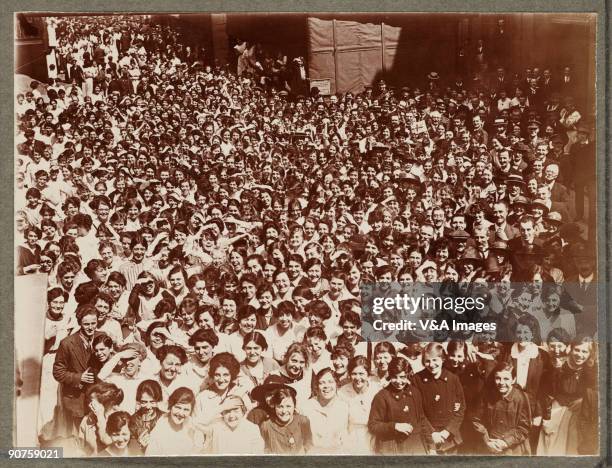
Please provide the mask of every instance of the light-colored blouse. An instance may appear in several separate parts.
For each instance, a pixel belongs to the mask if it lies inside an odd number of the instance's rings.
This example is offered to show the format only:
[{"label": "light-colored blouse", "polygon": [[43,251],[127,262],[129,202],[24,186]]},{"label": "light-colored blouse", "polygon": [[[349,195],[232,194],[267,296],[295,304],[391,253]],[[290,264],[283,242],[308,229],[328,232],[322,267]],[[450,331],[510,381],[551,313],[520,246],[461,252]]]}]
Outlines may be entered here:
[{"label": "light-colored blouse", "polygon": [[312,398],[305,403],[301,413],[309,419],[311,427],[313,445],[311,453],[315,454],[346,454],[350,452],[346,446],[348,439],[349,417],[349,408],[347,402],[337,396],[324,406],[322,406],[318,399]]}]

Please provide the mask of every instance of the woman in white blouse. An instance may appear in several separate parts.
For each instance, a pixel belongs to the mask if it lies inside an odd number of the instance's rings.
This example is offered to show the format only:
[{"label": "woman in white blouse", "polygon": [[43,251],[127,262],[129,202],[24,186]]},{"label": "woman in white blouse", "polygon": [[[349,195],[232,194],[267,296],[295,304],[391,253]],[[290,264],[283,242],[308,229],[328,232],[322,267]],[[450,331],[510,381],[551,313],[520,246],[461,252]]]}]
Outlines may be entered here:
[{"label": "woman in white blouse", "polygon": [[213,423],[221,420],[221,408],[225,399],[232,395],[242,396],[245,392],[244,388],[238,384],[238,378],[240,370],[240,364],[236,358],[230,353],[225,352],[216,355],[210,360],[209,367],[209,388],[202,391],[197,396],[194,413],[194,421],[202,428],[209,426]]},{"label": "woman in white blouse", "polygon": [[203,452],[204,447],[205,435],[192,424],[191,416],[195,403],[193,391],[185,387],[178,387],[170,396],[168,400],[168,413],[161,417],[150,434],[149,443],[145,452],[146,456],[192,455]]},{"label": "woman in white blouse", "polygon": [[325,368],[316,375],[314,385],[315,396],[307,401],[304,405],[302,412],[309,419],[311,428],[313,445],[311,453],[316,454],[348,454],[350,449],[346,447],[348,439],[349,413],[348,404],[338,396],[338,390],[333,371],[329,368]]},{"label": "woman in white blouse", "polygon": [[371,381],[368,369],[368,361],[366,357],[362,356],[355,356],[349,361],[348,368],[348,372],[351,382],[343,386],[339,391],[339,395],[348,405],[349,409],[348,438],[345,446],[350,453],[362,455],[373,454],[374,440],[373,436],[368,430],[368,421],[373,398],[381,388],[379,385]]},{"label": "woman in white blouse", "polygon": [[210,444],[209,449],[212,454],[220,454],[224,455],[231,454],[259,454],[264,455],[264,442],[258,426],[253,423],[246,418],[246,405],[241,397],[234,395],[230,395],[225,399],[220,408],[222,419],[213,424],[210,429]]}]

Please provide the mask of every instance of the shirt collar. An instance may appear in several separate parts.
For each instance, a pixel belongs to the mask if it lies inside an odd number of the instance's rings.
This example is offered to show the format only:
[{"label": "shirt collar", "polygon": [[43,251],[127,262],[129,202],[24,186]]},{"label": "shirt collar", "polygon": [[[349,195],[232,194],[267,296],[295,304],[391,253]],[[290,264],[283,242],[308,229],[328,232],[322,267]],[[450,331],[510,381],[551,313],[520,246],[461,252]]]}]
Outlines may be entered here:
[{"label": "shirt collar", "polygon": [[89,340],[84,334],[79,331],[79,335],[84,345],[87,349],[91,348],[91,345],[93,338],[92,336],[92,340]]},{"label": "shirt collar", "polygon": [[591,273],[589,276],[585,277],[581,276],[580,274],[578,275],[579,283],[583,283],[583,282],[587,283],[591,283],[593,281],[594,277],[594,273]]},{"label": "shirt collar", "polygon": [[526,347],[523,351],[519,351],[518,343],[514,343],[511,350],[511,354],[512,358],[518,359],[519,357],[523,358],[532,359],[536,358],[538,355],[538,346],[533,343],[528,343]]}]

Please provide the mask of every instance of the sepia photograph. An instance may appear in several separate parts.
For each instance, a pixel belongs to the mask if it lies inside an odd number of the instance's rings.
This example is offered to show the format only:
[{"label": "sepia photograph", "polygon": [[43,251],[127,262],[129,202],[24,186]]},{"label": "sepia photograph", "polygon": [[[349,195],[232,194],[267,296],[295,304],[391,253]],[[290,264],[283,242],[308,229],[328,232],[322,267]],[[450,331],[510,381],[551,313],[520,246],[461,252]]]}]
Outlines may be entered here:
[{"label": "sepia photograph", "polygon": [[598,300],[605,284],[598,271],[598,192],[597,141],[596,55],[597,13],[408,13],[350,12],[52,13],[24,11],[14,14],[14,290],[15,351],[14,446],[61,451],[63,457],[153,457],[225,455],[596,456],[600,451]]}]

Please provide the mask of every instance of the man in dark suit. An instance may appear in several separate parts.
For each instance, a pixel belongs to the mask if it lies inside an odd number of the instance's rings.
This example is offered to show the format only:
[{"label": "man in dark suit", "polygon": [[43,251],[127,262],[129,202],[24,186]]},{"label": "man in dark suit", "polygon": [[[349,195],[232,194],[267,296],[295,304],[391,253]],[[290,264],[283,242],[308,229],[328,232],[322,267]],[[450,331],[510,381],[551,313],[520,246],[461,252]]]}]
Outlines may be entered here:
[{"label": "man in dark suit", "polygon": [[53,376],[60,385],[60,419],[55,436],[59,438],[66,438],[76,434],[81,421],[85,413],[84,400],[85,386],[94,383],[95,376],[90,361],[92,357],[92,342],[95,336],[98,323],[98,315],[96,309],[90,305],[83,305],[78,308],[76,314],[80,329],[75,333],[63,339],[58,348],[53,367]]},{"label": "man in dark suit", "polygon": [[483,120],[480,115],[476,114],[472,120],[473,126],[473,130],[472,134],[476,140],[481,144],[487,145],[489,138],[488,132],[484,128],[484,124]]},{"label": "man in dark suit", "polygon": [[570,251],[570,255],[576,270],[575,274],[568,275],[564,283],[564,292],[561,299],[561,306],[569,310],[576,315],[576,330],[578,334],[586,334],[590,335],[595,332],[597,323],[597,308],[598,286],[596,268],[596,258],[593,249],[585,242],[581,242],[574,245]]},{"label": "man in dark suit", "polygon": [[561,94],[565,96],[570,96],[574,97],[574,93],[576,89],[575,79],[569,66],[565,66],[563,70],[563,75],[560,79],[558,85],[558,89]]},{"label": "man in dark suit", "polygon": [[551,197],[550,197],[553,202],[565,203],[569,203],[569,193],[568,189],[557,181],[559,174],[559,165],[554,163],[549,163],[546,167],[544,171],[544,183],[549,186],[550,191]]},{"label": "man in dark suit", "polygon": [[530,78],[528,81],[528,86],[526,91],[529,101],[530,108],[535,109],[539,111],[543,103],[543,99],[541,90],[538,86],[536,78]]},{"label": "man in dark suit", "polygon": [[524,276],[531,271],[534,265],[538,263],[538,260],[544,253],[541,240],[536,238],[535,223],[534,218],[528,215],[524,215],[519,219],[518,224],[520,236],[516,237],[508,242],[508,247],[511,252],[511,260],[513,275],[513,280],[522,281],[530,280]]},{"label": "man in dark suit", "polygon": [[82,68],[77,64],[75,59],[71,58],[67,67],[66,78],[66,82],[75,84],[80,87],[84,80],[84,76]]},{"label": "man in dark suit", "polygon": [[555,89],[555,82],[552,76],[550,69],[543,69],[543,75],[539,83],[542,94],[544,99],[547,100],[551,97],[552,94]]},{"label": "man in dark suit", "polygon": [[[585,217],[589,219],[594,218],[594,214],[590,208],[595,206],[595,197],[594,188],[596,185],[596,171],[595,173],[596,162],[595,143],[589,140],[590,130],[585,124],[579,124],[577,128],[578,136],[578,142],[573,145],[570,150],[570,165],[572,169],[575,191],[576,215],[578,221]],[[584,203],[585,193],[588,198],[588,203],[586,217],[584,211]]]},{"label": "man in dark suit", "polygon": [[309,85],[306,68],[302,57],[298,57],[293,60],[286,73],[287,77],[287,81],[291,89],[291,93],[295,95],[307,95],[309,91],[308,87]]},{"label": "man in dark suit", "polygon": [[507,222],[508,213],[509,211],[507,203],[503,201],[499,201],[493,205],[493,219],[494,223],[489,228],[489,239],[491,243],[497,240],[509,241],[519,236],[519,230]]},{"label": "man in dark suit", "polygon": [[496,76],[492,79],[490,84],[499,91],[503,89],[503,90],[508,91],[511,89],[511,84],[509,79],[506,75],[503,67],[498,67],[496,71]]}]

